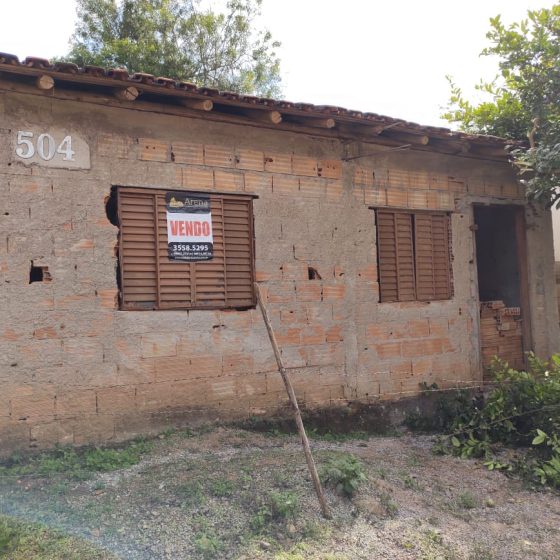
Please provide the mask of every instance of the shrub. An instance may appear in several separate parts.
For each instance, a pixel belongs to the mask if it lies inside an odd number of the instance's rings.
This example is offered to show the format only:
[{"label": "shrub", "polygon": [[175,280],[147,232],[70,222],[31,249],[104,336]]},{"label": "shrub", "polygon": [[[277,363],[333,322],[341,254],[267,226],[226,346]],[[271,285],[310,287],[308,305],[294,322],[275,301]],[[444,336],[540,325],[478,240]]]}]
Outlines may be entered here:
[{"label": "shrub", "polygon": [[550,448],[549,458],[540,462],[535,466],[534,471],[535,475],[543,485],[548,484],[555,487],[560,488],[560,439],[557,433],[549,436],[544,432],[537,428],[537,436],[532,440],[533,445],[544,445]]},{"label": "shrub", "polygon": [[[509,367],[505,362],[495,359],[491,369],[497,384],[482,404],[466,408],[453,423],[451,436],[436,444],[436,451],[447,449],[464,458],[479,457],[486,459],[486,466],[491,469],[509,471],[528,472],[532,478],[543,484],[560,487],[560,355],[554,355],[549,362],[539,360],[531,352],[528,356],[529,367],[527,371],[519,371]],[[501,463],[494,458],[493,444],[502,444],[530,449],[523,462],[515,464]]]},{"label": "shrub", "polygon": [[338,493],[351,497],[355,494],[360,484],[366,480],[366,476],[364,472],[362,463],[358,458],[350,454],[344,454],[332,459],[322,468],[321,477],[324,483],[333,485]]}]

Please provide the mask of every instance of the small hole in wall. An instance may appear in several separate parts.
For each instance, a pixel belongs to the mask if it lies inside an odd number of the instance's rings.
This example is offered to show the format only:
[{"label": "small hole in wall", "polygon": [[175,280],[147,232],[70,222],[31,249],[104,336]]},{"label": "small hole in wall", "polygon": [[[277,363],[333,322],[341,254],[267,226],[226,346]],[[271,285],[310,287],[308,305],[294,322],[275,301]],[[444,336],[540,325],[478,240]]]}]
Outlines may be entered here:
[{"label": "small hole in wall", "polygon": [[322,279],[321,276],[317,270],[313,267],[309,266],[308,269],[308,279],[311,280],[320,280]]},{"label": "small hole in wall", "polygon": [[50,282],[52,279],[47,266],[35,266],[31,260],[31,264],[29,280],[29,284],[36,282]]}]

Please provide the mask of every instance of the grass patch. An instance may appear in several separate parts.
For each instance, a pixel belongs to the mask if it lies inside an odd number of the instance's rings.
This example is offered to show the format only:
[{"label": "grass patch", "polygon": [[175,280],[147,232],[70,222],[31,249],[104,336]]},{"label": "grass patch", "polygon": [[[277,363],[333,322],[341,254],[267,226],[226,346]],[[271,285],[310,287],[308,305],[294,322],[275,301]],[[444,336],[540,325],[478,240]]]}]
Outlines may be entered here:
[{"label": "grass patch", "polygon": [[199,507],[206,502],[206,495],[202,483],[197,480],[191,480],[177,486],[175,493],[177,497],[181,500],[181,506],[188,508],[192,508]]},{"label": "grass patch", "polygon": [[487,547],[480,545],[476,545],[473,550],[469,556],[469,560],[494,560],[494,556],[491,550]]},{"label": "grass patch", "polygon": [[403,477],[403,481],[405,488],[412,490],[420,490],[420,485],[416,477],[415,477],[411,475],[407,474]]},{"label": "grass patch", "polygon": [[222,542],[214,531],[208,530],[200,532],[196,535],[194,541],[195,549],[200,556],[205,559],[209,559],[217,557],[223,546]]},{"label": "grass patch", "polygon": [[457,504],[460,508],[465,509],[475,509],[478,505],[478,500],[470,491],[466,491],[462,493],[457,497]]},{"label": "grass patch", "polygon": [[137,440],[121,448],[104,448],[98,447],[79,450],[63,447],[56,448],[52,451],[35,456],[24,458],[16,455],[9,459],[5,464],[0,466],[0,475],[16,476],[29,475],[41,475],[48,476],[53,474],[62,473],[76,479],[88,479],[93,472],[106,472],[129,467],[138,463],[153,447],[153,443],[143,440]]},{"label": "grass patch", "polygon": [[81,540],[58,531],[49,529],[38,525],[23,523],[4,515],[0,515],[0,558],[8,560],[116,560],[116,557],[105,551],[100,550]]},{"label": "grass patch", "polygon": [[387,516],[393,518],[398,514],[398,505],[392,498],[389,493],[383,492],[378,497],[380,503],[384,509]]},{"label": "grass patch", "polygon": [[229,497],[234,493],[235,487],[234,483],[230,480],[222,478],[220,478],[212,482],[211,486],[211,490],[212,494],[216,497]]}]

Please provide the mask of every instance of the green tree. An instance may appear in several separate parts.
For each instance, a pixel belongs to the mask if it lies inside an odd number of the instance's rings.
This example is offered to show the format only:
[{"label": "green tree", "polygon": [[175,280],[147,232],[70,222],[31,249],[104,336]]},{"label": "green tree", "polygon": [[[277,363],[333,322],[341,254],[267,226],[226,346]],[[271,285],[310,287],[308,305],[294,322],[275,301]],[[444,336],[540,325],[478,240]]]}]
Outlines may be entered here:
[{"label": "green tree", "polygon": [[201,9],[198,0],[77,0],[78,21],[70,43],[71,50],[63,59],[81,65],[95,65],[107,67],[124,67],[130,72],[142,72],[169,77],[223,90],[267,96],[277,96],[280,92],[279,60],[274,49],[280,46],[266,30],[257,29],[256,24],[262,0],[228,0],[224,13],[216,13],[208,9]]},{"label": "green tree", "polygon": [[479,83],[477,89],[488,96],[488,100],[475,105],[463,96],[463,92],[451,81],[451,96],[448,111],[442,116],[452,123],[458,123],[461,129],[468,132],[497,135],[513,140],[511,152],[512,159],[531,198],[560,206],[560,3],[548,9],[529,11],[525,20],[505,26],[498,15],[490,20],[490,31],[486,34],[491,44],[481,52],[483,56],[497,56],[499,61],[499,74],[492,83]]}]

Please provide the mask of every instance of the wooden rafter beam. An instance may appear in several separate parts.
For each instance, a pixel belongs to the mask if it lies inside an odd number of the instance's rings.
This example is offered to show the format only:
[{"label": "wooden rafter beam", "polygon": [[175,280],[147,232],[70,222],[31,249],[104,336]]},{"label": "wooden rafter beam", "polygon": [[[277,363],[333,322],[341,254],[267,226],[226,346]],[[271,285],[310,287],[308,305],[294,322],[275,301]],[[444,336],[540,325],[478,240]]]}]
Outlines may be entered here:
[{"label": "wooden rafter beam", "polygon": [[273,110],[262,110],[256,109],[254,110],[242,110],[241,113],[252,120],[253,120],[269,124],[273,124],[277,125],[282,122],[282,115],[279,111]]},{"label": "wooden rafter beam", "polygon": [[202,111],[212,111],[214,104],[212,100],[208,99],[182,99],[180,103],[184,106],[191,109]]},{"label": "wooden rafter beam", "polygon": [[118,99],[122,101],[132,101],[136,100],[140,93],[137,87],[131,86],[127,86],[129,87],[119,88],[114,90],[114,96]]},{"label": "wooden rafter beam", "polygon": [[404,143],[415,145],[427,145],[430,141],[429,136],[424,134],[415,134],[396,130],[392,129],[386,129],[380,133],[381,136],[396,140],[399,142]]},{"label": "wooden rafter beam", "polygon": [[283,118],[284,122],[288,122],[308,126],[327,129],[333,129],[336,125],[336,121],[332,118],[301,117],[283,114]]},{"label": "wooden rafter beam", "polygon": [[37,88],[44,91],[48,91],[53,89],[55,81],[51,76],[47,75],[41,75],[36,78],[35,84]]}]

